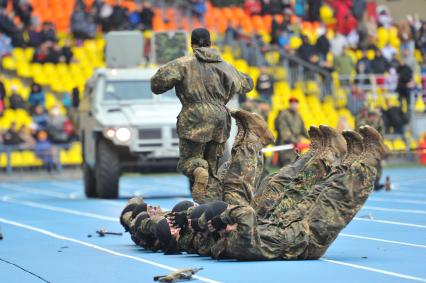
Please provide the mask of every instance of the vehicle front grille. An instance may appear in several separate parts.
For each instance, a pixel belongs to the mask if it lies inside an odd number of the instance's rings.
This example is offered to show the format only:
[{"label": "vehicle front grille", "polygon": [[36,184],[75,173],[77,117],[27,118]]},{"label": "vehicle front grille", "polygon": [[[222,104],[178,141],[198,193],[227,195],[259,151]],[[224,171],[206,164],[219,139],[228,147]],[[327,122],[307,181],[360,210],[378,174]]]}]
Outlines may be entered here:
[{"label": "vehicle front grille", "polygon": [[141,129],[139,130],[138,135],[139,139],[145,140],[146,139],[161,139],[162,137],[162,132],[161,128],[156,128],[158,129]]},{"label": "vehicle front grille", "polygon": [[174,139],[178,139],[179,138],[178,135],[177,130],[178,129],[174,128],[172,130],[172,138]]}]

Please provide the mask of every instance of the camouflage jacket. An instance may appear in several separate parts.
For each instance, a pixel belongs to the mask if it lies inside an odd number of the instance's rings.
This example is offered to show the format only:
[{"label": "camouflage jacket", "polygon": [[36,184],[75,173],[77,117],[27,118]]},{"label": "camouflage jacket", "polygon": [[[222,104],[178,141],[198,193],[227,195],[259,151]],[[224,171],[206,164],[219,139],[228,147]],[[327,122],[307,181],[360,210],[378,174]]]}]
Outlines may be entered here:
[{"label": "camouflage jacket", "polygon": [[156,230],[157,224],[165,217],[161,216],[152,216],[152,217],[142,220],[140,227],[137,228],[137,231],[136,236],[139,240],[139,245],[143,247],[145,250],[156,251],[160,250],[161,249],[161,245],[157,239],[155,232]]},{"label": "camouflage jacket", "polygon": [[288,110],[283,110],[279,115],[276,122],[277,130],[279,134],[279,138],[277,140],[280,144],[287,143],[295,143],[299,142],[302,137],[307,138],[307,135],[304,123],[299,113]]},{"label": "camouflage jacket", "polygon": [[182,104],[182,109],[178,117],[177,126],[177,130],[180,138],[187,139],[192,141],[205,143],[211,141],[222,143],[228,139],[231,125],[231,118],[229,110],[225,106],[235,94],[239,95],[253,90],[253,82],[251,78],[245,74],[238,72],[234,67],[223,61],[216,49],[203,47],[194,49],[194,54],[182,57],[163,65],[151,79],[151,89],[156,94],[160,94],[175,87],[176,93]]}]

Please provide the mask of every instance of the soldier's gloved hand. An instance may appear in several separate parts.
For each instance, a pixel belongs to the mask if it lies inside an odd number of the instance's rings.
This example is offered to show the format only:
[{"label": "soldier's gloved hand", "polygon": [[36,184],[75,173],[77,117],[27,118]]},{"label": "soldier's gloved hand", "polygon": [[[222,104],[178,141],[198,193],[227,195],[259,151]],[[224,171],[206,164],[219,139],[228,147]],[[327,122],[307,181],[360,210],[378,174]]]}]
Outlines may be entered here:
[{"label": "soldier's gloved hand", "polygon": [[188,226],[188,222],[186,210],[181,212],[176,212],[171,214],[169,218],[173,227],[184,229],[185,228]]},{"label": "soldier's gloved hand", "polygon": [[214,231],[219,231],[225,229],[227,225],[227,224],[223,222],[221,218],[218,216],[214,216],[210,221],[211,226],[216,230]]}]

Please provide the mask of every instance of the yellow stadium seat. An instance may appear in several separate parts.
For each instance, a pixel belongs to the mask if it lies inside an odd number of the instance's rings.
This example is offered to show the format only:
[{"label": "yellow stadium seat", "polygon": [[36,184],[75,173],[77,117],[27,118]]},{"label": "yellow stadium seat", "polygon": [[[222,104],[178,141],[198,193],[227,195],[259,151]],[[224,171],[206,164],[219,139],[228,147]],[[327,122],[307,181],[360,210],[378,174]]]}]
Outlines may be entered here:
[{"label": "yellow stadium seat", "polygon": [[56,98],[52,93],[48,92],[47,94],[46,92],[45,99],[45,103],[46,109],[50,110],[50,109],[54,107],[58,102]]},{"label": "yellow stadium seat", "polygon": [[327,5],[322,5],[320,9],[320,15],[321,19],[325,24],[329,24],[334,22],[335,21],[333,9]]},{"label": "yellow stadium seat", "polygon": [[426,106],[425,108],[425,104],[423,100],[422,96],[418,96],[418,97],[415,103],[415,111],[421,113],[425,112]]},{"label": "yellow stadium seat", "polygon": [[17,62],[27,62],[26,56],[23,48],[15,47],[12,52],[13,57],[14,57]]},{"label": "yellow stadium seat", "polygon": [[389,33],[387,29],[383,27],[379,27],[377,30],[377,45],[379,48],[383,48],[389,41]]},{"label": "yellow stadium seat", "polygon": [[298,36],[292,36],[290,39],[289,43],[289,47],[292,49],[296,49],[300,47],[302,45],[302,41],[300,37]]},{"label": "yellow stadium seat", "polygon": [[25,48],[24,50],[24,54],[27,62],[31,62],[34,54],[34,50],[35,52],[34,48]]},{"label": "yellow stadium seat", "polygon": [[398,138],[393,141],[393,150],[399,151],[403,151],[406,150],[406,145],[404,141],[402,139]]},{"label": "yellow stadium seat", "polygon": [[7,154],[5,153],[0,153],[0,166],[1,168],[5,168],[7,165]]},{"label": "yellow stadium seat", "polygon": [[21,152],[17,151],[13,151],[11,154],[11,163],[12,167],[22,167],[24,165],[24,161]]},{"label": "yellow stadium seat", "polygon": [[30,64],[29,64],[26,62],[18,62],[16,66],[16,70],[19,77],[28,78],[30,78],[32,75]]},{"label": "yellow stadium seat", "polygon": [[7,56],[2,59],[2,65],[4,69],[9,70],[16,70],[16,62],[13,57]]},{"label": "yellow stadium seat", "polygon": [[248,65],[246,61],[242,59],[239,59],[235,60],[235,68],[241,72],[246,73],[247,73],[248,69]]}]

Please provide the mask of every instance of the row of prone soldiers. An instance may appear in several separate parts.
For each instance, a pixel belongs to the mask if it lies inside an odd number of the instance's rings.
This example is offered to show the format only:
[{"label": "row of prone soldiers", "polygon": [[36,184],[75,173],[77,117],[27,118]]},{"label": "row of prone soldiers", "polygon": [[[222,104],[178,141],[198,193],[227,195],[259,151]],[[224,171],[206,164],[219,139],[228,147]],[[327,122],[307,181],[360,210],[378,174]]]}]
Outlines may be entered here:
[{"label": "row of prone soldiers", "polygon": [[262,148],[273,141],[273,137],[266,124],[258,115],[241,110],[232,111],[232,115],[237,121],[238,133],[233,146],[231,160],[222,165],[218,173],[220,181],[215,189],[220,193],[221,198],[215,201],[199,205],[189,201],[180,202],[169,212],[164,212],[158,207],[149,206],[140,198],[131,198],[122,212],[120,221],[135,243],[147,250],[162,251],[166,254],[186,253],[212,257],[218,259],[259,260],[284,259],[318,259],[323,255],[342,229],[350,222],[366,201],[373,188],[378,166],[387,153],[382,137],[374,128],[367,126],[360,127],[358,131],[345,131],[341,134],[329,126],[311,127],[309,133],[311,144],[309,151],[299,157],[296,161],[274,173],[262,177],[263,163]]}]

